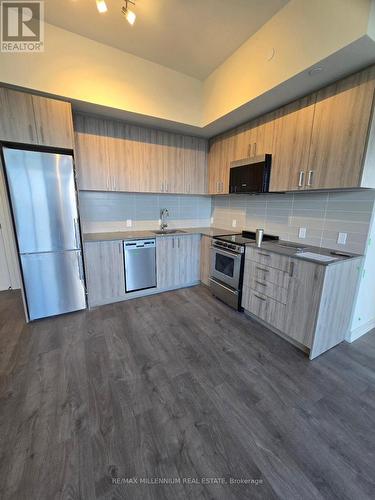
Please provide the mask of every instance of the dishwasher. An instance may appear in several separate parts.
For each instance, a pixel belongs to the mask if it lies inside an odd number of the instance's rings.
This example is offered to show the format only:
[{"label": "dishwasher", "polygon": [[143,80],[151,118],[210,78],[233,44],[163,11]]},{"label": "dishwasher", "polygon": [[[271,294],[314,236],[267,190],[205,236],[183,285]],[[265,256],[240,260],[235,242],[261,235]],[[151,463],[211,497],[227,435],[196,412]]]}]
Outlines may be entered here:
[{"label": "dishwasher", "polygon": [[156,244],[155,239],[147,239],[143,240],[123,241],[124,249],[125,273],[125,287],[126,293],[156,287]]}]

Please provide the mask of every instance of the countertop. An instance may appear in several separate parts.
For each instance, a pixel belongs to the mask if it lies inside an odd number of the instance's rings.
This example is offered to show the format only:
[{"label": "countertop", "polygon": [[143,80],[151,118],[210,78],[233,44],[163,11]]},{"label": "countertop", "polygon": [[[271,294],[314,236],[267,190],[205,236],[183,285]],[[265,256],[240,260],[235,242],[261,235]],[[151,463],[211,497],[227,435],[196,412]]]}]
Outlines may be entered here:
[{"label": "countertop", "polygon": [[221,235],[233,234],[236,231],[209,227],[199,228],[185,228],[181,229],[181,232],[163,235],[164,234],[155,234],[152,230],[136,231],[113,232],[95,233],[87,233],[83,234],[83,242],[98,241],[105,241],[128,240],[149,238],[175,236],[182,236],[185,234],[200,234],[211,237],[215,237]]},{"label": "countertop", "polygon": [[[335,250],[325,248],[317,247],[279,240],[280,241],[263,241],[261,249],[276,253],[282,255],[327,266],[332,265],[351,259],[364,257],[361,255],[343,251],[348,256],[343,256],[332,254]],[[200,234],[211,237],[234,234],[237,231],[208,227],[202,227],[198,228],[185,228],[181,229],[182,232],[163,235],[161,234],[155,234],[152,230],[136,231],[113,232],[91,233],[83,234],[83,242],[102,241],[109,241],[126,240],[150,238],[161,238],[177,236],[181,236],[189,234]],[[307,252],[310,252],[335,258],[335,260],[329,261],[318,261],[302,255]],[[255,241],[246,245],[249,246],[255,246]],[[293,248],[284,246],[291,244],[296,245]],[[298,247],[303,247],[303,252],[298,252]]]},{"label": "countertop", "polygon": [[[341,251],[318,247],[294,243],[294,242],[279,240],[277,241],[264,241],[259,250],[265,250],[289,257],[311,262],[322,265],[332,265],[351,259],[364,257],[363,255],[355,254],[343,250],[344,256],[335,254],[335,252],[339,252]],[[335,260],[327,261],[320,261],[308,257],[304,257],[304,253],[310,252],[324,256],[335,258]],[[293,248],[282,245],[295,245]],[[255,242],[248,245],[249,246],[255,246]],[[303,251],[298,251],[298,248],[303,248]]]}]

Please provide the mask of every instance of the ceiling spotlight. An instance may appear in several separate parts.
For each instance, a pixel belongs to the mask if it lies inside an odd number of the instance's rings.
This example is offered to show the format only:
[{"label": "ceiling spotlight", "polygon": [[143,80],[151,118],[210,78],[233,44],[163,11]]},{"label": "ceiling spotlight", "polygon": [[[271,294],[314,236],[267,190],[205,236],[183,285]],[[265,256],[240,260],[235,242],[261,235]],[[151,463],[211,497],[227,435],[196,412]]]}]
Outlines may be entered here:
[{"label": "ceiling spotlight", "polygon": [[96,3],[97,9],[99,13],[104,13],[108,11],[107,6],[105,0],[96,0]]},{"label": "ceiling spotlight", "polygon": [[128,8],[128,4],[131,3],[129,4],[135,5],[135,2],[131,0],[125,0],[125,4],[121,9],[123,14],[130,25],[134,25],[136,19],[136,15],[133,11]]}]

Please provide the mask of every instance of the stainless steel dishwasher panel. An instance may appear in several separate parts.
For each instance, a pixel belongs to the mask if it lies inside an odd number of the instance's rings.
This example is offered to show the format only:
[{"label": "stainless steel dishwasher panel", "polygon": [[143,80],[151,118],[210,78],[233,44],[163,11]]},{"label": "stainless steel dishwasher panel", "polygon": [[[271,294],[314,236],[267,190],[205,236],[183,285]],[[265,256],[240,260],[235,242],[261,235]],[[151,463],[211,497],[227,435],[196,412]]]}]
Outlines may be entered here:
[{"label": "stainless steel dishwasher panel", "polygon": [[126,293],[144,289],[156,287],[156,244],[155,239],[148,239],[146,240],[140,240],[124,241],[125,276],[125,281]]}]

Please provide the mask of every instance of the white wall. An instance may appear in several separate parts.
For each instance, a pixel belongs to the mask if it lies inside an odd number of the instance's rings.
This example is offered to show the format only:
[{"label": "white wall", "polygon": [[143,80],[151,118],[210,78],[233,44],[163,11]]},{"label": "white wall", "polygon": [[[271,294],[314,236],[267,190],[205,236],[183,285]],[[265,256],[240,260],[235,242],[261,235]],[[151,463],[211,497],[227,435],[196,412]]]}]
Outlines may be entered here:
[{"label": "white wall", "polygon": [[[168,227],[173,228],[196,227],[205,227],[210,226],[211,206],[211,198],[207,196],[199,196],[156,194],[122,193],[88,192],[80,192],[80,212],[83,231],[87,233],[91,232],[159,229],[160,208],[165,208],[169,209]],[[132,220],[132,228],[126,226],[126,219]]]},{"label": "white wall", "polygon": [[201,81],[170,69],[70,32],[45,23],[45,52],[32,54],[23,53],[17,54],[0,52],[0,82],[27,88],[68,98],[159,118],[199,126],[201,122],[201,109],[202,85]]},{"label": "white wall", "polygon": [[[204,82],[204,100],[203,121],[205,125],[264,94],[367,34],[371,27],[369,23],[371,0],[290,0],[287,4],[214,71]],[[273,48],[275,52],[273,58],[269,60]]]}]

